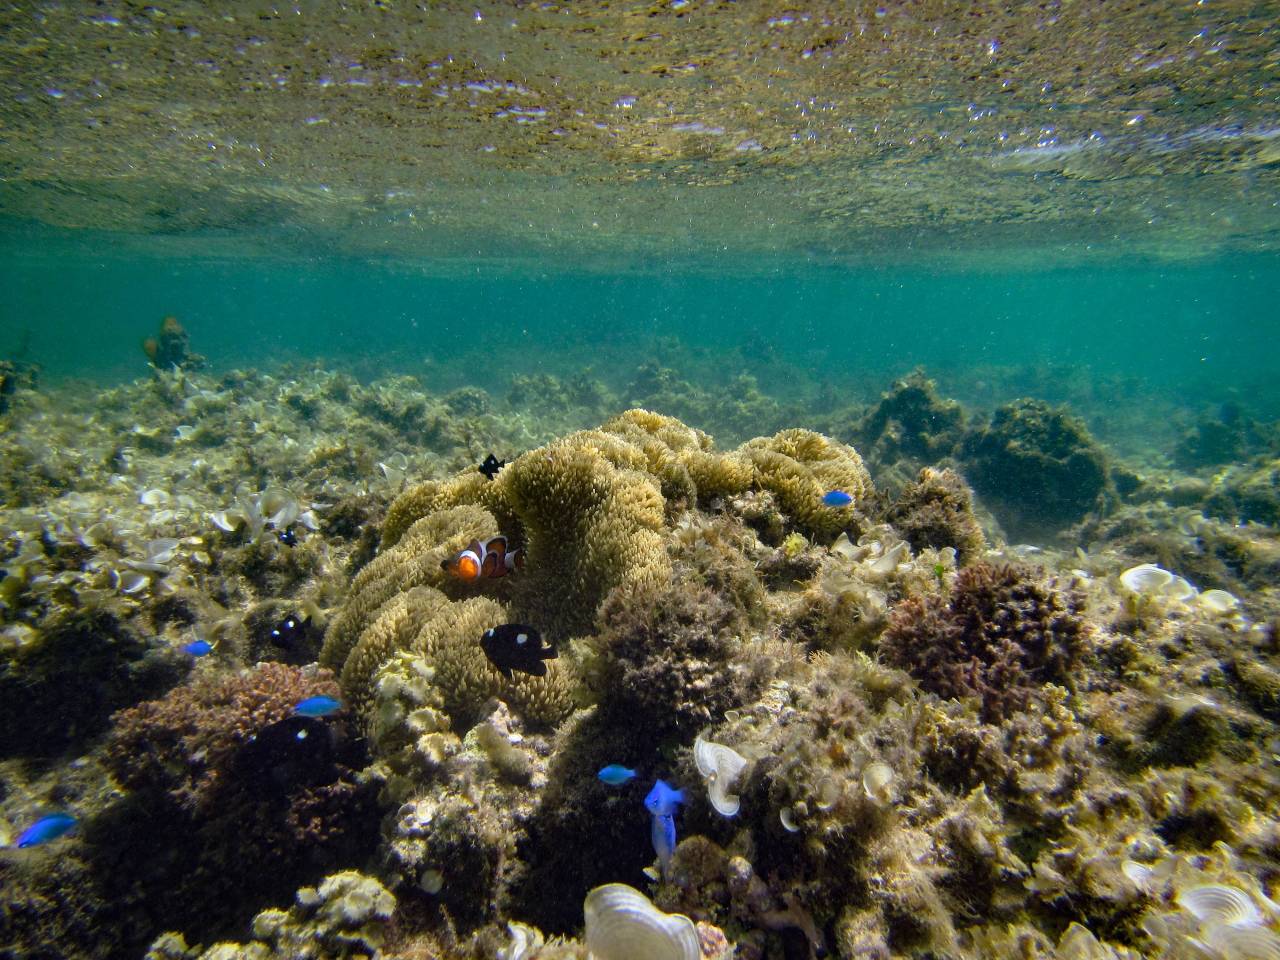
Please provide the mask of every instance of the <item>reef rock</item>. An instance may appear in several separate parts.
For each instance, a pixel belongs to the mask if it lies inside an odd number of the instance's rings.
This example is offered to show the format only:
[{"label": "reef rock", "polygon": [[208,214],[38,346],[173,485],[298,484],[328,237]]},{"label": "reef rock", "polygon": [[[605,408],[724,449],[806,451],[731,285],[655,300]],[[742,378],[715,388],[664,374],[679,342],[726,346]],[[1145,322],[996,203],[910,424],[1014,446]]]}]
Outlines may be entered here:
[{"label": "reef rock", "polygon": [[990,424],[969,433],[964,439],[960,455],[967,477],[1013,539],[1049,538],[1104,506],[1112,485],[1107,457],[1079,419],[1040,400],[1019,400],[998,408]]}]

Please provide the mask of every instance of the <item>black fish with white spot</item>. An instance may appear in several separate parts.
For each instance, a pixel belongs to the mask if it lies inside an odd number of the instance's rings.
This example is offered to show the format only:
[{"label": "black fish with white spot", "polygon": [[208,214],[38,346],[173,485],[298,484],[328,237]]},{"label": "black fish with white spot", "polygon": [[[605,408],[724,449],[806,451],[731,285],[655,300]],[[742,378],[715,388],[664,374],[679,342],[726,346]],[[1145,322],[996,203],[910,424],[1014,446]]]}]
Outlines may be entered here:
[{"label": "black fish with white spot", "polygon": [[553,645],[543,645],[540,633],[532,627],[520,624],[503,624],[488,629],[481,637],[481,647],[491,663],[510,680],[514,670],[536,676],[544,676],[548,672],[544,660],[557,658],[557,652]]}]

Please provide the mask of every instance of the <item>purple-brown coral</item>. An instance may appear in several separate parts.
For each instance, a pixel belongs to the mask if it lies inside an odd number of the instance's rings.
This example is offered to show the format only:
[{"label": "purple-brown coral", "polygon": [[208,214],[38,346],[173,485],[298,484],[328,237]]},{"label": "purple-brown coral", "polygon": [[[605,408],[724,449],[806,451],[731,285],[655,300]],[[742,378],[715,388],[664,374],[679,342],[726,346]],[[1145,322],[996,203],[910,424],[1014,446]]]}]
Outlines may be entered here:
[{"label": "purple-brown coral", "polygon": [[275,663],[262,663],[254,670],[239,675],[195,680],[189,685],[177,687],[162,699],[145,702],[117,713],[106,751],[106,761],[116,778],[125,786],[136,789],[160,789],[187,808],[206,809],[235,778],[233,765],[237,752],[270,726],[291,717],[294,705],[306,697],[323,694],[337,697],[339,689],[328,670],[310,678],[295,668]]},{"label": "purple-brown coral", "polygon": [[354,773],[364,759],[346,735],[344,715],[322,719],[296,715],[293,708],[301,699],[318,694],[336,695],[339,689],[327,670],[314,674],[278,663],[266,663],[229,677],[203,674],[161,698],[118,712],[104,750],[104,762],[130,794],[101,819],[111,820],[112,828],[88,831],[96,873],[130,887],[165,917],[164,924],[203,939],[232,933],[265,904],[285,898],[299,885],[317,880],[324,871],[361,862],[376,841],[377,813],[370,787],[359,784]]},{"label": "purple-brown coral", "polygon": [[1043,580],[1041,571],[980,562],[958,572],[950,596],[911,597],[897,606],[880,643],[886,661],[909,671],[924,688],[945,698],[979,697],[983,721],[997,722],[1028,705],[1034,692],[1047,681],[1072,687],[1072,671],[1079,665],[1087,649],[1088,625],[1082,614],[1083,597],[1076,591],[1060,590]]},{"label": "purple-brown coral", "polygon": [[898,533],[917,551],[927,548],[954,547],[961,564],[970,563],[981,555],[986,546],[981,527],[974,513],[971,491],[961,476],[951,469],[935,469],[927,467],[921,470],[916,481],[909,483],[887,513],[886,518]]}]

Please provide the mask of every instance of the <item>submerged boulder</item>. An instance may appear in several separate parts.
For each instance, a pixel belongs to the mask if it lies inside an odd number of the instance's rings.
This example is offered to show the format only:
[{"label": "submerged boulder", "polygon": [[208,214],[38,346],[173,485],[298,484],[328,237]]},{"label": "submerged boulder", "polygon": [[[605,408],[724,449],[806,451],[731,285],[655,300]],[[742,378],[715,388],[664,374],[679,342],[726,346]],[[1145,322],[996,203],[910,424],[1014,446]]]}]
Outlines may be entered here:
[{"label": "submerged boulder", "polygon": [[998,408],[989,424],[969,433],[962,444],[961,459],[966,477],[1012,538],[1021,540],[1047,538],[1084,519],[1090,512],[1102,508],[1113,488],[1107,457],[1079,418],[1039,400],[1021,399]]}]

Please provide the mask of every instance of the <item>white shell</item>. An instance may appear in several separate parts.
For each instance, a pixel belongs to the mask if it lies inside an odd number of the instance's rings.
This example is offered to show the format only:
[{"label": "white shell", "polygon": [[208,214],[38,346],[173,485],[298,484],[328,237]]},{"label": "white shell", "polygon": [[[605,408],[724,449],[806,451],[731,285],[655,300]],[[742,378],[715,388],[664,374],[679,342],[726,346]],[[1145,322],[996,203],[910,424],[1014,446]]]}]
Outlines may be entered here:
[{"label": "white shell", "polygon": [[864,790],[868,798],[878,806],[886,806],[893,801],[893,782],[895,775],[893,769],[886,763],[877,761],[867,765],[863,772],[862,781]]},{"label": "white shell", "polygon": [[1089,930],[1077,922],[1072,922],[1064,932],[1058,944],[1057,956],[1063,960],[1107,960],[1115,955],[1113,951],[1101,944]]},{"label": "white shell", "polygon": [[850,540],[846,532],[841,534],[832,545],[830,549],[834,553],[850,560],[859,560],[866,552],[865,548],[860,548],[854,545]]},{"label": "white shell", "polygon": [[880,575],[887,575],[893,573],[899,564],[907,556],[908,546],[906,541],[900,541],[877,559],[868,564],[867,569],[869,573]]},{"label": "white shell", "polygon": [[1202,607],[1211,612],[1221,614],[1225,614],[1233,612],[1239,608],[1240,602],[1238,598],[1226,591],[1218,589],[1212,589],[1204,592],[1199,595],[1198,601]]},{"label": "white shell", "polygon": [[218,527],[227,532],[233,532],[239,528],[245,521],[243,516],[234,511],[220,510],[209,514],[210,520]]},{"label": "white shell", "polygon": [[1179,891],[1175,899],[1179,906],[1202,923],[1233,926],[1256,926],[1262,922],[1262,913],[1248,893],[1235,887],[1218,884],[1206,884]]},{"label": "white shell", "polygon": [[1160,595],[1172,582],[1175,575],[1157,565],[1146,563],[1127,569],[1120,576],[1120,581],[1123,587],[1132,593],[1151,596]]},{"label": "white shell", "polygon": [[748,760],[729,747],[706,740],[699,736],[694,743],[694,758],[699,771],[707,783],[709,800],[716,811],[726,817],[733,817],[740,809],[740,798],[728,792],[748,764]]},{"label": "white shell", "polygon": [[139,593],[148,586],[150,579],[145,574],[132,570],[118,571],[117,578],[118,587],[122,592],[128,594]]},{"label": "white shell", "polygon": [[171,561],[177,548],[180,544],[179,539],[169,538],[161,538],[147,542],[146,549],[148,562],[159,564],[166,564]]},{"label": "white shell", "polygon": [[544,937],[540,930],[522,923],[512,921],[507,923],[507,929],[511,936],[511,941],[507,947],[498,949],[497,954],[498,960],[528,960],[536,954],[542,947],[544,943]]},{"label": "white shell", "polygon": [[1154,872],[1150,867],[1132,860],[1124,860],[1120,868],[1122,873],[1135,887],[1144,892],[1151,892],[1154,880]]},{"label": "white shell", "polygon": [[827,812],[834,809],[841,796],[841,787],[831,776],[824,776],[818,785],[815,805],[821,812]]},{"label": "white shell", "polygon": [[584,901],[585,929],[584,939],[593,960],[700,960],[699,940],[695,926],[688,917],[678,914],[667,914],[657,909],[643,893],[625,884],[615,883],[593,888]]},{"label": "white shell", "polygon": [[1197,595],[1197,589],[1183,577],[1173,576],[1171,581],[1162,591],[1164,597],[1180,601],[1187,601]]},{"label": "white shell", "polygon": [[779,811],[779,819],[781,824],[786,831],[790,833],[794,833],[799,831],[800,827],[795,821],[790,807],[782,807]]},{"label": "white shell", "polygon": [[1233,958],[1240,960],[1280,960],[1280,936],[1265,927],[1228,926],[1213,926],[1204,936],[1204,940],[1219,956]]}]

